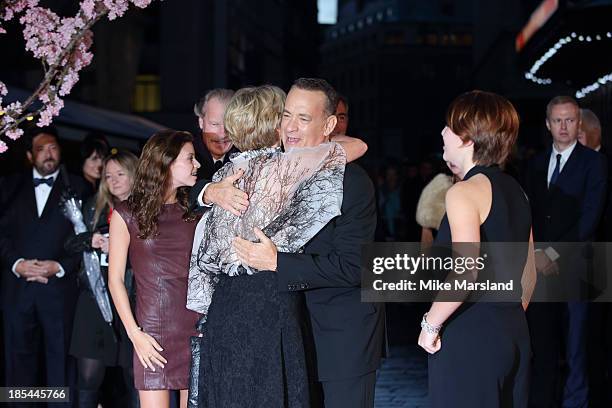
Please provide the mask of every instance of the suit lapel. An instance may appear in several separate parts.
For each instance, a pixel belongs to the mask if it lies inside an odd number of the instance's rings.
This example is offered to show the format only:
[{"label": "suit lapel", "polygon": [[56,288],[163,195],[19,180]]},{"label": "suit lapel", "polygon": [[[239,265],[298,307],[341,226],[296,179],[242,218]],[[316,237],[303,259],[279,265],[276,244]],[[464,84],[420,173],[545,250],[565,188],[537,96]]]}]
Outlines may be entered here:
[{"label": "suit lapel", "polygon": [[542,158],[538,171],[537,179],[538,187],[542,191],[546,192],[549,190],[548,185],[548,169],[550,160],[550,156],[552,152],[552,146],[549,146],[545,153],[545,154]]},{"label": "suit lapel", "polygon": [[35,219],[39,218],[38,217],[37,203],[36,201],[35,188],[33,184],[33,180],[32,173],[30,172],[24,175],[23,192],[23,198],[25,211]]},{"label": "suit lapel", "polygon": [[566,180],[572,173],[580,160],[580,156],[582,152],[581,150],[582,146],[577,142],[576,146],[570,155],[562,170],[559,174],[557,181],[558,186],[562,185]]}]

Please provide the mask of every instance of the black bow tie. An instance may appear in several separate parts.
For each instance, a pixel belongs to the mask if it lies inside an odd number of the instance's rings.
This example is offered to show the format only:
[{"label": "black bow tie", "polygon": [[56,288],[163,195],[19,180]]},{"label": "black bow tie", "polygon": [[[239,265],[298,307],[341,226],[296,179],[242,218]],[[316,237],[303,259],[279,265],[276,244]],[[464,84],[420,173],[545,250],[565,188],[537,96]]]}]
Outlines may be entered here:
[{"label": "black bow tie", "polygon": [[33,180],[34,187],[36,187],[42,184],[46,184],[50,187],[52,187],[54,181],[53,177],[43,178],[36,178],[36,176]]}]

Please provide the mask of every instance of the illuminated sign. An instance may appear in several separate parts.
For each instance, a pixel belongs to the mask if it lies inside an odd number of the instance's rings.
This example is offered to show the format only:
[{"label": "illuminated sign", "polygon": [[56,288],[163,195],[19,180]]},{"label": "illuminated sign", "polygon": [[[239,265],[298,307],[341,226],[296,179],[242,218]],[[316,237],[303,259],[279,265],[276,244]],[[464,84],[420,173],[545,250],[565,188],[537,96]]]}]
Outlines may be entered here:
[{"label": "illuminated sign", "polygon": [[529,20],[517,36],[515,42],[515,48],[517,52],[521,51],[529,40],[550,18],[558,8],[558,0],[544,0],[531,15]]}]

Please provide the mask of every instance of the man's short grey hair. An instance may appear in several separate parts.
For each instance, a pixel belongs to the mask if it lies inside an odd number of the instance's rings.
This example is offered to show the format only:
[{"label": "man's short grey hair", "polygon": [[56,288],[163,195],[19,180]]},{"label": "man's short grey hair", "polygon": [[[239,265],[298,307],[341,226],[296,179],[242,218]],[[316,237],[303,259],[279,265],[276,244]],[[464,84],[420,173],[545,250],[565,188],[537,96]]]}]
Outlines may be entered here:
[{"label": "man's short grey hair", "polygon": [[584,126],[588,129],[596,129],[601,130],[601,125],[600,121],[594,112],[589,109],[581,109],[581,117],[583,126]]},{"label": "man's short grey hair", "polygon": [[193,109],[195,115],[199,118],[203,118],[206,104],[212,99],[217,99],[226,106],[234,95],[234,91],[229,89],[220,88],[216,88],[209,91],[195,104]]}]

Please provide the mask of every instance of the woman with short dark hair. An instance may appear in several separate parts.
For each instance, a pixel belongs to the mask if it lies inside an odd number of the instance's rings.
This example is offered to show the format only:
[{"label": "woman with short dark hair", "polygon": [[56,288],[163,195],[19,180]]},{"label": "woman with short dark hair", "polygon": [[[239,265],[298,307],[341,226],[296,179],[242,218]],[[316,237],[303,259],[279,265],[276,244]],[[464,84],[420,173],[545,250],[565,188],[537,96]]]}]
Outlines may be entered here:
[{"label": "woman with short dark hair", "polygon": [[[79,294],[74,321],[69,353],[77,358],[78,376],[78,407],[83,408],[98,407],[99,393],[107,367],[119,366],[123,368],[124,380],[132,379],[127,388],[129,392],[133,391],[133,383],[131,366],[132,346],[116,315],[116,311],[112,309],[113,317],[110,325],[104,320],[102,311],[96,302],[96,291],[87,276],[87,267],[83,265],[79,277]],[[97,194],[83,205],[83,220],[87,227],[87,231],[70,237],[65,244],[66,250],[75,253],[95,251],[98,256],[103,286],[107,287],[108,275],[107,263],[109,221],[115,206],[129,197],[134,179],[138,158],[130,151],[120,151],[104,158],[102,176]],[[125,283],[131,287],[132,280],[128,278]],[[128,265],[130,277],[131,271]]]},{"label": "woman with short dark hair", "polygon": [[[500,168],[508,158],[517,139],[519,124],[518,114],[510,102],[499,95],[478,91],[462,94],[451,103],[447,115],[447,125],[442,132],[444,143],[444,159],[452,171],[460,180],[448,190],[446,197],[446,214],[441,224],[436,243],[452,243],[452,249],[461,255],[480,256],[480,249],[485,248],[495,252],[485,260],[487,274],[493,273],[496,282],[511,278],[516,283],[515,290],[507,294],[485,292],[477,295],[475,303],[464,302],[457,290],[451,300],[434,302],[422,319],[419,343],[429,354],[429,394],[431,407],[526,407],[528,399],[530,340],[524,309],[527,305],[534,284],[535,268],[531,244],[531,212],[526,196],[517,182]],[[450,270],[446,282],[454,282],[461,278],[476,282],[484,272]],[[525,243],[501,248],[488,244],[500,242]],[[521,294],[521,282],[524,286]]]}]

